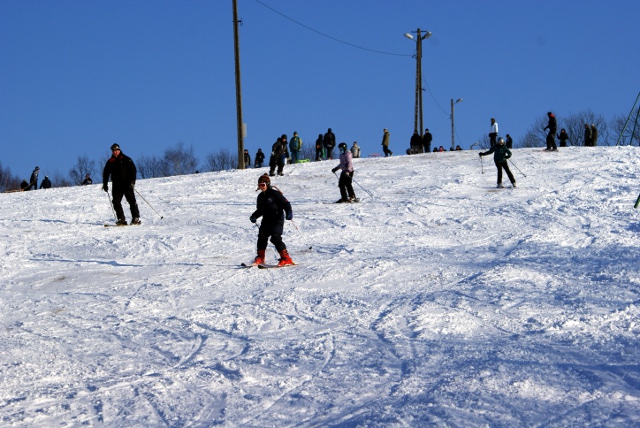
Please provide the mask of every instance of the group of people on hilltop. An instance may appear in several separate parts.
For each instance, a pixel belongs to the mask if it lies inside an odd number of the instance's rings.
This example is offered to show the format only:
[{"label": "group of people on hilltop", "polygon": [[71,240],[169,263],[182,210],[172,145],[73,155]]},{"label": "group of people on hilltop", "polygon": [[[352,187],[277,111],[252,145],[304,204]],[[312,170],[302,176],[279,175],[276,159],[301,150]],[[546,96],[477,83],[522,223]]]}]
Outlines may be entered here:
[{"label": "group of people on hilltop", "polygon": [[25,191],[35,190],[40,189],[48,189],[52,187],[52,184],[48,176],[45,177],[38,188],[38,178],[40,169],[37,165],[33,171],[30,177],[30,181],[28,182],[25,180],[21,181],[20,190]]}]

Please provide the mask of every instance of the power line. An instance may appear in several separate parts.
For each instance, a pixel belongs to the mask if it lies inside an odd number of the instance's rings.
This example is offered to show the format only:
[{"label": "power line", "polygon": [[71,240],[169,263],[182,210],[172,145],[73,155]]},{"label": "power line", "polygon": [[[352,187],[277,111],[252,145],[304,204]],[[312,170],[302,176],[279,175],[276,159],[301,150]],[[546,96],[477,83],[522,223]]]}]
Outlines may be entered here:
[{"label": "power line", "polygon": [[288,16],[266,4],[259,0],[254,0],[259,4],[290,21],[304,28],[322,36],[330,39],[337,42],[359,49],[375,53],[394,56],[413,56],[408,54],[401,54],[382,51],[377,50],[360,46],[337,38],[327,34],[319,31],[300,22]]}]

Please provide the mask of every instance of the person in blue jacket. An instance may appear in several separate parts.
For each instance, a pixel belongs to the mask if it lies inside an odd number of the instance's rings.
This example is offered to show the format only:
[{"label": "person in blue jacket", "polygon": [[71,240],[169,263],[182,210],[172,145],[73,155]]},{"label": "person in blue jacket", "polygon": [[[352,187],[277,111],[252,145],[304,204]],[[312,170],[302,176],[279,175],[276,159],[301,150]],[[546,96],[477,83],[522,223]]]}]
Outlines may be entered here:
[{"label": "person in blue jacket", "polygon": [[272,243],[276,248],[280,256],[278,266],[285,266],[295,264],[288,253],[286,246],[282,239],[284,220],[292,220],[293,216],[291,204],[284,196],[280,190],[271,186],[269,174],[263,174],[258,181],[258,190],[262,192],[257,196],[256,209],[249,218],[252,223],[256,223],[257,219],[263,217],[259,228],[257,244],[257,255],[254,261],[256,265],[265,263],[265,255],[269,237]]},{"label": "person in blue jacket", "polygon": [[516,186],[516,181],[509,168],[507,161],[512,155],[511,151],[506,147],[504,139],[501,136],[497,141],[496,145],[491,147],[488,151],[479,153],[480,157],[494,153],[494,162],[498,170],[497,179],[497,188],[503,188],[502,181],[502,170],[504,169],[514,189]]}]

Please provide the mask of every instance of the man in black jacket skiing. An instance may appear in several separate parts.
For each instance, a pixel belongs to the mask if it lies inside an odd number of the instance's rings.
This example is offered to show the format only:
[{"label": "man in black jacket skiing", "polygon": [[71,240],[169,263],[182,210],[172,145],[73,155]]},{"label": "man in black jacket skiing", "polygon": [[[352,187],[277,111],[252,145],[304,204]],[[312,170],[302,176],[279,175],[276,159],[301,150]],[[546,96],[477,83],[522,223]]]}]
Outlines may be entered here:
[{"label": "man in black jacket skiing", "polygon": [[122,153],[118,144],[111,145],[112,156],[106,163],[103,173],[103,190],[108,193],[108,181],[111,176],[112,188],[113,207],[116,213],[117,219],[116,225],[127,225],[121,202],[124,195],[130,207],[132,218],[131,225],[137,225],[141,224],[139,211],[134,192],[137,171],[134,163],[132,159]]},{"label": "man in black jacket skiing", "polygon": [[257,198],[256,209],[250,217],[251,223],[256,223],[257,219],[262,217],[262,221],[259,229],[257,245],[257,255],[254,261],[254,265],[260,265],[265,263],[265,255],[269,237],[271,237],[271,241],[276,248],[280,256],[278,266],[285,266],[294,264],[287,251],[286,246],[282,240],[282,236],[285,218],[291,221],[293,217],[291,205],[281,192],[276,188],[271,187],[269,174],[265,174],[259,177],[257,190],[261,191]]}]

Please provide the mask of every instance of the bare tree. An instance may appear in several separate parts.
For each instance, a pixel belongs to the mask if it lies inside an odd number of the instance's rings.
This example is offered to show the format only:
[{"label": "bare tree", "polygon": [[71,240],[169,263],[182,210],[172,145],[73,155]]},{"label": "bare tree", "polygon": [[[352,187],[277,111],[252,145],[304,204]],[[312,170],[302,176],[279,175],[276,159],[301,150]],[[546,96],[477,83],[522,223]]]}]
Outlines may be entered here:
[{"label": "bare tree", "polygon": [[640,123],[637,121],[640,116],[640,109],[636,109],[627,117],[620,115],[615,116],[610,123],[611,133],[617,143],[614,144],[625,145],[633,145],[635,143],[640,146]]},{"label": "bare tree", "polygon": [[194,173],[196,171],[198,162],[191,144],[187,150],[182,142],[178,142],[175,147],[166,149],[164,153],[163,164],[163,176],[169,176],[182,175]]},{"label": "bare tree", "polygon": [[86,156],[78,157],[77,162],[69,171],[69,175],[71,182],[77,185],[81,185],[85,178],[86,174],[88,174],[93,177],[95,170],[95,161],[89,160]]},{"label": "bare tree", "polygon": [[609,145],[609,135],[607,123],[602,115],[596,115],[590,110],[586,110],[575,114],[570,114],[559,128],[564,128],[569,136],[568,143],[572,146],[584,146],[584,138],[585,124],[591,125],[594,124],[598,130],[598,136],[597,145]]},{"label": "bare tree", "polygon": [[236,157],[232,155],[227,149],[222,149],[214,153],[206,156],[205,163],[205,169],[212,171],[219,171],[226,170],[235,169],[237,165],[237,161]]},{"label": "bare tree", "polygon": [[139,178],[145,179],[148,178],[155,178],[163,176],[163,164],[162,160],[157,158],[154,155],[153,157],[141,156],[135,162]]},{"label": "bare tree", "polygon": [[72,186],[72,182],[56,170],[52,176],[53,177],[49,177],[51,181],[52,185],[52,188],[57,187],[68,187]]},{"label": "bare tree", "polygon": [[8,167],[3,167],[0,163],[0,191],[16,190],[20,189],[20,184],[21,180],[16,176],[13,175]]}]

